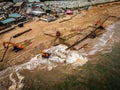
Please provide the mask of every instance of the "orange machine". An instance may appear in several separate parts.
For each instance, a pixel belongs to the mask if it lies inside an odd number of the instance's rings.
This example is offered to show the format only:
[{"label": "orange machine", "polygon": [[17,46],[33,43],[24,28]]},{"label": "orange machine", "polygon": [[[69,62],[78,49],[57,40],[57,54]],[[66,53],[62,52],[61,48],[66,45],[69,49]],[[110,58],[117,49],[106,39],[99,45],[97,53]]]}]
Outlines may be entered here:
[{"label": "orange machine", "polygon": [[42,52],[42,57],[45,58],[49,58],[50,54],[46,52]]},{"label": "orange machine", "polygon": [[5,47],[6,49],[8,44],[13,46],[13,51],[17,52],[18,51],[23,49],[23,46],[21,44],[17,44],[10,42],[3,42],[4,49]]}]

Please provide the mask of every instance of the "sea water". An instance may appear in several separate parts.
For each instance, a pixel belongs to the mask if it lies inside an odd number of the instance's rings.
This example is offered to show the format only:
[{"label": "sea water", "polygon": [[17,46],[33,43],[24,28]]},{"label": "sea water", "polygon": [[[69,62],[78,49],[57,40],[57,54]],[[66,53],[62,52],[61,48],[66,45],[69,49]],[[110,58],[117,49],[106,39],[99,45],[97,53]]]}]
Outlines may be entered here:
[{"label": "sea water", "polygon": [[[0,90],[44,90],[49,89],[54,90],[52,89],[58,90],[56,89],[65,90],[93,90],[118,90],[120,87],[119,85],[120,81],[120,58],[120,30],[120,22],[118,22],[108,27],[106,32],[99,38],[94,41],[97,43],[94,43],[92,48],[90,48],[87,52],[83,49],[79,51],[74,51],[70,50],[66,51],[67,46],[64,45],[60,45],[44,50],[50,53],[53,53],[50,57],[49,59],[43,59],[40,54],[39,54],[34,57],[28,62],[23,64],[10,67],[2,71],[0,71]],[[76,73],[75,75],[74,73],[74,68]]]}]

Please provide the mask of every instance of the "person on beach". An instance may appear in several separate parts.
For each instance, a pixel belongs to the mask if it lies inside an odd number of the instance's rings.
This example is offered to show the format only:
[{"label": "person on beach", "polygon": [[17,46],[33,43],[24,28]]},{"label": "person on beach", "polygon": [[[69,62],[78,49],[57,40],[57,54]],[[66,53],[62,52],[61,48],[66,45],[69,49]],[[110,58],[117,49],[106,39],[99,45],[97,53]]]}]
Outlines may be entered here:
[{"label": "person on beach", "polygon": [[56,37],[58,37],[58,39],[61,35],[60,31],[58,29],[56,32]]},{"label": "person on beach", "polygon": [[[56,30],[56,36],[54,41],[54,46],[56,42],[59,43],[60,38],[61,34],[59,30]],[[57,42],[58,41],[58,42]]]}]

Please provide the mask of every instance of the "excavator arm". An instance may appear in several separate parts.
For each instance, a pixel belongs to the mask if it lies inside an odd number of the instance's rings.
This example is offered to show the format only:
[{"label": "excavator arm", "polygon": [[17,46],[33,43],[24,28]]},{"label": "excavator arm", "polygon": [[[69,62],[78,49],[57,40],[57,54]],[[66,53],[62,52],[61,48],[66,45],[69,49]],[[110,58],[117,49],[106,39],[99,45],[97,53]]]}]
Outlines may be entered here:
[{"label": "excavator arm", "polygon": [[14,43],[10,42],[3,42],[4,49],[5,48],[7,48],[7,44],[9,44],[13,46],[14,46]]},{"label": "excavator arm", "polygon": [[7,44],[9,44],[13,46],[14,47],[18,48],[19,49],[23,49],[23,46],[20,44],[15,44],[11,42],[3,42],[3,45],[5,49],[7,46]]}]

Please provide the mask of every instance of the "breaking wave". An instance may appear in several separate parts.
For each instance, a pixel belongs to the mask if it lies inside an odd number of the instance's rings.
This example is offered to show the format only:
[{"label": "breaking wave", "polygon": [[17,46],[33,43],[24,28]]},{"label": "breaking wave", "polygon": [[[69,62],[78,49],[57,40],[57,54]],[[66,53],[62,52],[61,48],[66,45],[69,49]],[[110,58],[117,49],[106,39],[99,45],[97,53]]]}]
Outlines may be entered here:
[{"label": "breaking wave", "polygon": [[[78,51],[72,50],[68,50],[66,51],[67,46],[63,45],[61,45],[55,46],[45,50],[43,50],[48,52],[49,53],[53,53],[51,54],[49,59],[43,59],[41,56],[41,54],[39,54],[34,57],[28,62],[20,65],[16,65],[8,68],[2,71],[0,71],[0,79],[2,79],[9,76],[10,80],[12,81],[12,85],[9,88],[9,90],[22,90],[20,89],[24,86],[22,82],[22,80],[25,78],[19,74],[19,71],[22,70],[26,69],[31,70],[32,70],[38,67],[41,69],[45,69],[52,70],[55,66],[56,68],[59,64],[63,64],[65,65],[69,64],[73,66],[73,67],[80,66],[84,65],[88,60],[88,57],[86,56],[97,54],[95,53],[100,52],[104,54],[105,53],[111,52],[112,50],[112,44],[113,46],[114,42],[116,42],[120,41],[119,34],[120,36],[119,28],[115,28],[118,27],[120,24],[120,22],[118,22],[114,24],[109,26],[107,29],[107,31],[100,37],[102,38],[99,38],[95,39],[93,43],[94,43],[92,49],[91,47],[87,53],[84,49],[82,49]],[[19,80],[20,81],[16,81],[13,77],[14,76],[13,73],[16,74],[16,75]]]},{"label": "breaking wave", "polygon": [[56,67],[58,63],[60,64],[64,63],[65,64],[69,64],[73,65],[76,64],[76,62],[81,66],[87,62],[88,61],[87,57],[85,57],[79,54],[78,51],[72,51],[70,50],[66,51],[64,50],[68,47],[64,45],[57,45],[59,46],[52,47],[48,49],[47,49],[43,51],[48,51],[46,52],[51,53],[52,51],[52,53],[49,58],[49,59],[42,58],[41,54],[39,54],[34,57],[28,62],[20,65],[16,65],[12,67],[7,68],[7,69],[0,72],[0,78],[1,80],[2,76],[4,77],[8,75],[13,72],[18,72],[20,70],[29,69],[27,70],[32,70],[38,67],[38,66],[42,68],[40,69],[47,68],[49,70],[50,70],[54,67]]},{"label": "breaking wave", "polygon": [[93,55],[98,52],[104,53],[105,52],[107,53],[111,52],[113,43],[114,43],[114,40],[111,39],[113,39],[114,31],[115,24],[111,25],[107,28],[106,29],[107,31],[103,34],[101,38],[98,38],[92,42],[94,43],[92,48],[89,50],[88,55]]}]

